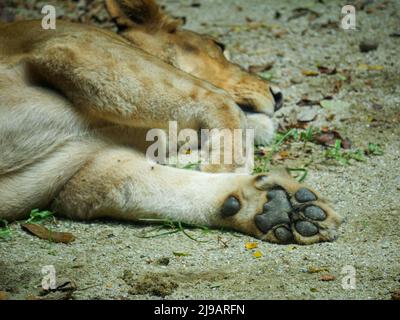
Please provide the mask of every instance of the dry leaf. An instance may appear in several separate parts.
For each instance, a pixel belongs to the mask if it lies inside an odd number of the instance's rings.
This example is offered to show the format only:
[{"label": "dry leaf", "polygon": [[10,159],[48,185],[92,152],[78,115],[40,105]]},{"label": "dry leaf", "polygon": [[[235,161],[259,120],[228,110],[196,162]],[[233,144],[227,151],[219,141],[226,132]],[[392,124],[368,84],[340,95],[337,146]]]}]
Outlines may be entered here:
[{"label": "dry leaf", "polygon": [[320,105],[320,101],[318,100],[311,100],[305,96],[306,97],[303,97],[300,101],[296,103],[296,105],[301,106],[307,106]]},{"label": "dry leaf", "polygon": [[72,298],[72,294],[77,290],[77,286],[73,280],[63,279],[59,279],[57,282],[57,287],[54,289],[46,290],[42,290],[40,294],[40,296],[28,296],[27,299],[30,300],[69,300]]},{"label": "dry leaf", "polygon": [[322,275],[319,280],[322,281],[333,281],[337,278],[333,275],[329,274],[324,274],[326,275]]},{"label": "dry leaf", "polygon": [[249,250],[253,249],[258,248],[258,243],[254,242],[248,242],[245,244],[245,248],[248,250]]},{"label": "dry leaf", "polygon": [[385,68],[383,66],[379,65],[373,65],[363,64],[359,64],[358,68],[361,70],[377,71],[381,71]]},{"label": "dry leaf", "polygon": [[338,93],[341,89],[343,84],[342,81],[343,80],[335,80],[333,90],[334,93]]},{"label": "dry leaf", "polygon": [[280,154],[278,155],[282,158],[280,159],[284,159],[289,157],[289,155],[288,151],[282,151],[278,153]]},{"label": "dry leaf", "polygon": [[255,258],[258,258],[262,257],[262,253],[258,250],[254,252],[253,255]]},{"label": "dry leaf", "polygon": [[8,293],[4,291],[0,291],[0,300],[7,300],[8,298]]},{"label": "dry leaf", "polygon": [[305,76],[311,77],[318,76],[319,74],[318,72],[310,70],[302,70],[301,73]]},{"label": "dry leaf", "polygon": [[320,73],[322,74],[333,75],[337,73],[337,72],[336,68],[329,68],[324,66],[318,65],[317,67]]},{"label": "dry leaf", "polygon": [[320,128],[321,132],[326,133],[330,131],[329,127],[322,127]]},{"label": "dry leaf", "polygon": [[25,224],[21,224],[22,229],[42,239],[58,243],[69,243],[75,240],[75,238],[73,234],[65,232],[59,232],[51,231],[46,228],[43,226],[36,224],[29,224],[23,223]]},{"label": "dry leaf", "polygon": [[399,301],[400,299],[400,290],[397,290],[393,291],[391,296],[392,300],[396,300]]},{"label": "dry leaf", "polygon": [[336,143],[336,139],[341,141],[341,147],[344,149],[350,149],[351,147],[351,143],[349,139],[345,138],[343,138],[339,132],[335,130],[330,130],[325,128],[325,131],[321,129],[321,134],[316,136],[315,138],[316,142],[322,145],[328,146],[332,146]]},{"label": "dry leaf", "polygon": [[329,269],[325,267],[309,267],[307,271],[309,272],[307,273],[316,273],[325,272],[329,272]]},{"label": "dry leaf", "polygon": [[30,295],[25,298],[28,300],[40,300],[44,301],[53,300],[70,300],[72,297],[73,291],[57,291],[55,292],[51,292],[43,296],[40,296]]},{"label": "dry leaf", "polygon": [[299,18],[304,16],[308,16],[308,20],[311,21],[312,21],[321,16],[321,14],[315,11],[305,7],[300,7],[292,10],[293,14],[288,19],[288,21]]},{"label": "dry leaf", "polygon": [[282,161],[288,158],[289,156],[289,152],[287,151],[283,151],[279,152],[273,155],[272,158],[273,161]]}]

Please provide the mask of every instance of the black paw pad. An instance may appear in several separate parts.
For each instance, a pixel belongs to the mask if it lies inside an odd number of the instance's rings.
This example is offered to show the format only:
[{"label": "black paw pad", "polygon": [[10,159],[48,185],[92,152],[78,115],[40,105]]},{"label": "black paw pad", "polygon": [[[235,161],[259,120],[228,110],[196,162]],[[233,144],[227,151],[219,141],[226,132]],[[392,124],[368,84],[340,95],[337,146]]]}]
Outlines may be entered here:
[{"label": "black paw pad", "polygon": [[238,213],[240,211],[241,207],[239,200],[237,200],[234,196],[230,196],[224,203],[221,209],[221,215],[225,217],[229,217],[234,215]]},{"label": "black paw pad", "polygon": [[295,225],[296,230],[303,236],[310,237],[318,233],[318,227],[312,223],[311,222],[303,221],[297,221]]},{"label": "black paw pad", "polygon": [[272,190],[268,192],[267,196],[268,198],[268,202],[264,204],[264,212],[275,211],[279,211],[290,212],[292,208],[287,195],[286,192],[280,189],[275,189],[277,190]]},{"label": "black paw pad", "polygon": [[302,203],[306,202],[313,201],[317,200],[317,196],[312,192],[306,188],[301,188],[296,192],[295,197],[297,201]]},{"label": "black paw pad", "polygon": [[311,219],[319,221],[322,221],[326,219],[326,213],[320,208],[316,206],[308,206],[304,211],[305,216]]},{"label": "black paw pad", "polygon": [[285,224],[289,225],[290,221],[288,213],[292,210],[292,208],[285,191],[279,189],[275,190],[271,190],[268,194],[268,198],[269,202],[265,203],[263,209],[263,214],[259,215],[255,217],[255,222],[258,228],[264,233],[266,233],[276,225]]},{"label": "black paw pad", "polygon": [[274,233],[277,239],[283,243],[287,243],[292,241],[293,240],[293,236],[291,232],[285,227],[281,226],[283,227],[277,227],[279,228],[275,229]]}]

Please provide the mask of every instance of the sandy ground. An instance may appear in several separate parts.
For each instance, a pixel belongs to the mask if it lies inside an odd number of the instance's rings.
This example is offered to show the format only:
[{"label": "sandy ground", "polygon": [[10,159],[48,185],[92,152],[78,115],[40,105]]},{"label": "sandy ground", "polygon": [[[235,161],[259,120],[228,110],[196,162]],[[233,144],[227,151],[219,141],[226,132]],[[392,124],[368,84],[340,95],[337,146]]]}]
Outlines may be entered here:
[{"label": "sandy ground", "polygon": [[[193,241],[181,232],[162,237],[146,239],[139,237],[153,228],[134,224],[105,221],[87,223],[58,220],[56,224],[48,224],[52,229],[72,232],[77,239],[69,245],[52,243],[38,239],[22,231],[17,223],[11,225],[13,236],[9,241],[0,241],[0,290],[12,299],[34,298],[40,295],[41,267],[54,264],[57,274],[58,283],[73,282],[76,288],[71,297],[75,299],[239,299],[391,299],[392,292],[400,289],[400,175],[398,168],[400,161],[400,83],[400,56],[398,52],[400,38],[388,36],[400,30],[399,17],[400,3],[396,1],[374,1],[357,12],[357,30],[343,30],[336,27],[340,17],[341,3],[337,1],[269,1],[253,0],[216,1],[202,0],[199,7],[190,5],[195,1],[169,1],[162,1],[170,12],[187,18],[187,27],[197,31],[212,33],[226,43],[234,61],[246,66],[273,62],[273,81],[283,89],[285,97],[285,107],[278,118],[283,123],[292,110],[302,111],[296,104],[306,93],[311,100],[331,95],[334,101],[344,102],[330,108],[312,107],[319,114],[314,125],[332,125],[352,141],[354,147],[365,148],[368,142],[380,144],[384,149],[384,156],[368,157],[366,162],[354,162],[347,166],[323,161],[319,145],[311,163],[306,182],[328,196],[346,220],[340,230],[340,236],[336,242],[304,246],[287,246],[264,243],[244,235],[218,231],[189,230],[190,235],[201,241]],[[303,76],[300,70],[316,70],[317,64],[349,71],[353,80],[344,82],[341,88],[335,92],[334,85],[338,75]],[[308,14],[302,17],[290,19],[296,7],[306,7],[322,14],[314,20]],[[371,39],[379,43],[377,50],[361,54],[358,45],[362,39]],[[355,288],[351,289],[342,286],[348,274],[346,265],[355,269]],[[248,241],[257,243],[262,256],[257,258],[244,246]],[[309,153],[300,154],[300,158],[289,164],[300,166],[310,159]],[[38,16],[37,9],[22,11],[21,16]],[[65,292],[55,292],[46,297],[53,298],[63,297]],[[332,281],[320,281],[324,275],[329,275]],[[366,66],[380,66],[376,70],[366,70]],[[250,19],[265,25],[249,24]]]}]

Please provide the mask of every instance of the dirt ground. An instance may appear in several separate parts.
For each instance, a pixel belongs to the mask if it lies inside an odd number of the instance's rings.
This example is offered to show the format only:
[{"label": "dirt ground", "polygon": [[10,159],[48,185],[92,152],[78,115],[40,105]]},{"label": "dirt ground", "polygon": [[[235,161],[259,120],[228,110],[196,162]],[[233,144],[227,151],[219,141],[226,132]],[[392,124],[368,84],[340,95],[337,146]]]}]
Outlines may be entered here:
[{"label": "dirt ground", "polygon": [[[0,296],[12,299],[62,298],[83,299],[380,299],[391,299],[400,288],[400,143],[400,53],[400,3],[396,1],[356,1],[357,30],[344,30],[339,27],[343,2],[337,1],[190,0],[186,1],[164,0],[167,10],[177,16],[186,16],[186,28],[215,35],[226,44],[234,61],[244,66],[274,64],[265,76],[282,88],[285,98],[285,106],[276,117],[283,128],[290,126],[301,113],[311,126],[333,128],[351,140],[353,148],[365,149],[369,143],[379,144],[385,153],[380,156],[366,156],[363,162],[351,160],[347,166],[324,158],[325,147],[311,143],[306,149],[295,143],[286,146],[289,154],[273,163],[296,167],[307,166],[308,174],[305,182],[331,198],[335,208],[345,219],[336,242],[308,246],[268,244],[241,234],[218,231],[186,230],[197,242],[180,232],[161,237],[143,238],[154,227],[113,221],[77,222],[62,220],[46,223],[51,229],[72,232],[77,239],[68,245],[53,243],[36,238],[22,231],[18,223],[11,224],[12,236],[8,241],[0,240]],[[112,28],[100,1],[81,1],[47,1],[57,5],[57,11],[62,18],[76,19],[78,11],[81,19]],[[0,17],[5,20],[40,17],[40,8],[45,2],[6,0]],[[42,268],[47,265],[55,266],[58,284],[65,287],[41,297]],[[359,43],[365,40],[377,42],[378,49],[360,53]],[[328,105],[298,106],[306,97],[313,102],[332,97]],[[356,286],[343,286],[352,269]],[[87,2],[95,9],[86,14],[83,5]],[[258,244],[258,248],[246,249],[249,242]],[[309,71],[319,72],[314,77]],[[260,257],[253,255],[258,249]]]}]

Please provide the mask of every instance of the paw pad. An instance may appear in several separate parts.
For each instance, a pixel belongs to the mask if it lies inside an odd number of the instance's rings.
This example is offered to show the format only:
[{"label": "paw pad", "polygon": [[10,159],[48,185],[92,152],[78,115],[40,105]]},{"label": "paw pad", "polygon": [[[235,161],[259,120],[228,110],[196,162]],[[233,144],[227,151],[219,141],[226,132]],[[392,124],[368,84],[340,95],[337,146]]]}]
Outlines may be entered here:
[{"label": "paw pad", "polygon": [[311,201],[315,201],[317,200],[317,196],[309,190],[306,188],[301,188],[296,192],[295,197],[297,201],[302,203]]},{"label": "paw pad", "polygon": [[322,221],[326,219],[326,213],[320,208],[316,206],[308,206],[304,211],[305,216],[308,218],[315,220]]},{"label": "paw pad", "polygon": [[283,227],[278,227],[274,232],[275,235],[278,240],[283,243],[288,243],[292,241],[293,240],[293,236],[291,232],[287,228],[282,226]]},{"label": "paw pad", "polygon": [[296,230],[303,236],[310,237],[318,233],[319,230],[317,226],[310,222],[306,221],[297,221],[295,225]]},{"label": "paw pad", "polygon": [[292,207],[287,196],[286,191],[279,189],[269,191],[267,195],[269,202],[265,203],[263,209],[263,214],[259,215],[255,217],[255,222],[257,226],[262,232],[266,233],[275,226],[284,224],[285,225],[290,225],[290,220],[288,214],[292,209]]},{"label": "paw pad", "polygon": [[267,192],[267,201],[263,206],[263,213],[255,216],[254,221],[258,229],[263,233],[265,238],[274,242],[283,243],[299,242],[300,243],[307,242],[307,237],[309,238],[319,234],[326,229],[321,227],[320,222],[325,221],[328,217],[328,212],[318,206],[317,203],[318,197],[311,191],[304,187],[300,188],[291,196],[286,190],[281,187],[277,187]]},{"label": "paw pad", "polygon": [[241,207],[239,200],[237,200],[234,196],[230,196],[224,203],[221,209],[221,215],[224,217],[228,217],[232,216],[236,214],[240,211]]}]

